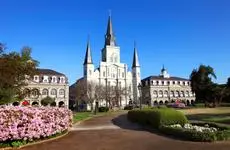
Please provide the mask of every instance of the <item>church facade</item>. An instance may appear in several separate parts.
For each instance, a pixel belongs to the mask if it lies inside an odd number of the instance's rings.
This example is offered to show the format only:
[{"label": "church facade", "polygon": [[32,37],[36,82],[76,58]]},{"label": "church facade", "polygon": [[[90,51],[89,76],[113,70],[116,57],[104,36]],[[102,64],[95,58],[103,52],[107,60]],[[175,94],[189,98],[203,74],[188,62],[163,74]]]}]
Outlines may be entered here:
[{"label": "church facade", "polygon": [[[141,73],[136,46],[134,46],[133,62],[132,66],[132,70],[129,70],[127,64],[122,62],[120,58],[120,55],[122,52],[116,42],[116,40],[113,32],[111,16],[109,15],[107,28],[105,36],[104,46],[101,51],[101,59],[97,68],[95,66],[91,53],[90,43],[88,40],[87,45],[86,52],[83,67],[83,78],[80,79],[87,85],[90,83],[92,83],[103,87],[106,92],[106,97],[102,98],[99,102],[99,106],[103,106],[107,105],[108,99],[112,99],[113,106],[118,106],[123,107],[129,103],[130,101],[134,102],[139,103],[139,98],[140,94],[138,90],[138,86],[141,82]],[[114,93],[109,93],[110,89],[117,90],[122,89],[122,93],[118,93],[118,91]],[[119,95],[117,98],[117,94]]]}]

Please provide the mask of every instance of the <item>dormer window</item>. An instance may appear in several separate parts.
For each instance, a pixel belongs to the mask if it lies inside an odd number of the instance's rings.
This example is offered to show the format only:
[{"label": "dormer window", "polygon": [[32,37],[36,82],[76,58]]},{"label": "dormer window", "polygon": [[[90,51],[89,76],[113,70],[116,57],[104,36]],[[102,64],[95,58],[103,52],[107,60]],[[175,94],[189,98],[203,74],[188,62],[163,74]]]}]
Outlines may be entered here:
[{"label": "dormer window", "polygon": [[59,83],[64,83],[65,82],[65,78],[64,77],[60,77],[60,79]]},{"label": "dormer window", "polygon": [[49,78],[47,77],[49,76],[43,76],[43,81],[44,83],[48,83]]},{"label": "dormer window", "polygon": [[39,76],[35,75],[34,77],[34,81],[37,82],[39,82]]},{"label": "dormer window", "polygon": [[56,83],[57,81],[57,80],[55,76],[53,76],[52,79],[52,83]]}]

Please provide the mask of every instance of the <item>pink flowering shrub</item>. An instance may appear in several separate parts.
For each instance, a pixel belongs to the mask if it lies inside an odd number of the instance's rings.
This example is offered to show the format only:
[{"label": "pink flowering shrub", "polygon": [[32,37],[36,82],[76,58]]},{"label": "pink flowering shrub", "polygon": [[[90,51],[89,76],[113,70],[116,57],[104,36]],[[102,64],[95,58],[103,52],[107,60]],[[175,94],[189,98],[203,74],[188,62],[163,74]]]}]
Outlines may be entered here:
[{"label": "pink flowering shrub", "polygon": [[16,106],[18,107],[10,106],[3,106],[5,107],[0,107],[0,143],[4,143],[5,142],[22,140],[27,141],[32,141],[37,139],[44,138],[60,133],[67,130],[71,126],[72,120],[72,112],[69,110],[65,108],[49,107],[24,107]]}]

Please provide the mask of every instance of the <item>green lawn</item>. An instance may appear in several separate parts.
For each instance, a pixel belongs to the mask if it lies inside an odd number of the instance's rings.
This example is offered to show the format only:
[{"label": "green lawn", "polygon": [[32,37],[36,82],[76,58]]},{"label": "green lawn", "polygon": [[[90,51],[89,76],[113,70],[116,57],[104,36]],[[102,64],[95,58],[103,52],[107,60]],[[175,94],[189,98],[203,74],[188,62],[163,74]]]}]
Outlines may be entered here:
[{"label": "green lawn", "polygon": [[185,114],[189,120],[195,120],[202,121],[213,122],[226,124],[230,125],[230,108],[228,107],[218,107],[216,108],[198,108],[192,109],[178,110]]},{"label": "green lawn", "polygon": [[78,113],[74,113],[73,116],[73,123],[75,123],[82,120],[92,117],[94,115],[90,112],[76,112]]},{"label": "green lawn", "polygon": [[104,112],[97,112],[96,116],[94,113],[90,112],[77,112],[73,114],[73,123],[75,123],[79,121],[80,121],[94,117],[107,115],[111,115],[120,113],[124,113],[128,111],[125,110],[118,110],[120,111],[116,111],[112,112],[114,111]]}]

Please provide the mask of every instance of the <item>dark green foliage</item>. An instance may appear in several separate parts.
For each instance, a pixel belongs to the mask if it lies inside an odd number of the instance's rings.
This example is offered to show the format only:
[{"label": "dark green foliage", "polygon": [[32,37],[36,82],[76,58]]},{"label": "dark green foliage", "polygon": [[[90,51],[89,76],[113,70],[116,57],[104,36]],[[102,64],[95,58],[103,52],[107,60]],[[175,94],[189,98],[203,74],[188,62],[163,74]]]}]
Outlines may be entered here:
[{"label": "dark green foliage", "polygon": [[98,110],[100,112],[108,112],[109,110],[109,108],[107,107],[99,107]]},{"label": "dark green foliage", "polygon": [[31,54],[31,48],[27,47],[23,47],[20,53],[16,52],[5,53],[5,49],[6,49],[4,44],[0,43],[0,105],[22,100],[25,97],[25,93],[22,92],[23,87],[27,85],[25,81],[31,78],[35,73],[36,75],[36,68],[38,64],[38,62],[37,61],[32,59]]},{"label": "dark green foliage", "polygon": [[165,125],[179,124],[183,125],[188,122],[188,121],[184,114],[180,112],[173,109],[165,108],[160,109],[156,108],[155,109],[143,110],[133,110],[128,112],[128,119],[134,122],[137,122],[144,125],[150,125],[155,128],[158,128]]},{"label": "dark green foliage", "polygon": [[134,107],[132,105],[128,105],[124,107],[124,110],[132,110]]},{"label": "dark green foliage", "polygon": [[41,100],[41,104],[44,106],[50,105],[53,106],[56,104],[54,98],[52,98],[48,96],[46,97]]}]

